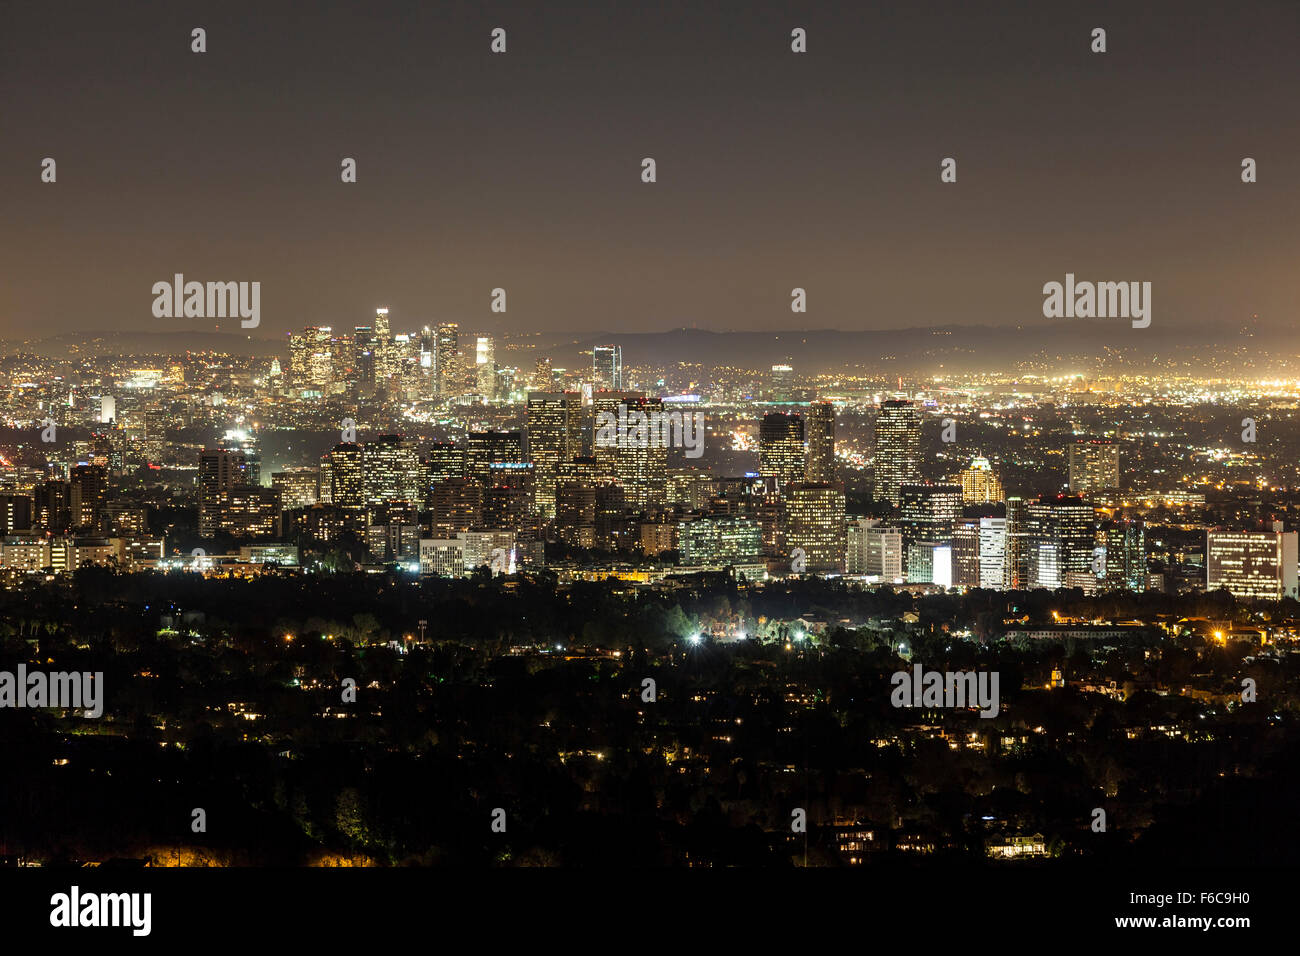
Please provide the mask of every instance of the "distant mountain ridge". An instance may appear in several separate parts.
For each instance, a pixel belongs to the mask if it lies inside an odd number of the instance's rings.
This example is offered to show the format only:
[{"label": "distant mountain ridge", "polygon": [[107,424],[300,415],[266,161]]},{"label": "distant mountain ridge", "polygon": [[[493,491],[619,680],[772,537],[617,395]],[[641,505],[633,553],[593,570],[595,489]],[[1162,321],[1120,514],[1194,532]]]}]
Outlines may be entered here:
[{"label": "distant mountain ridge", "polygon": [[[943,326],[864,331],[828,329],[771,331],[717,330],[684,327],[660,332],[558,333],[544,335],[556,345],[541,345],[536,338],[503,336],[496,353],[501,364],[521,363],[545,356],[557,367],[578,368],[590,363],[590,351],[595,345],[620,344],[627,366],[673,366],[679,362],[760,370],[788,361],[799,374],[857,369],[929,374],[1000,370],[1037,360],[1047,364],[1093,359],[1141,367],[1154,359],[1186,361],[1192,367],[1237,353],[1254,357],[1254,363],[1293,364],[1297,355],[1290,338],[1279,333],[1265,334],[1243,326],[1228,330],[1154,323],[1150,328],[1134,329],[1124,320],[1045,321],[1021,326]],[[76,348],[118,355],[177,354],[189,351],[213,351],[242,356],[287,357],[287,336],[254,336],[244,333],[174,331],[66,333],[44,339],[0,344],[7,356],[20,352],[63,357]],[[526,361],[511,348],[512,341],[530,341]]]}]

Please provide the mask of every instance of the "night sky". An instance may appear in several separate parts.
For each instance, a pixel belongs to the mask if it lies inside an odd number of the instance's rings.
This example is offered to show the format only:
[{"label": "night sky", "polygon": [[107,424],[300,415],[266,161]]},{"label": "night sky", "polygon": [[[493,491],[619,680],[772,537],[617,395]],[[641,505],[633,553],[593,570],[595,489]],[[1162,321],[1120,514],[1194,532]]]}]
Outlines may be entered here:
[{"label": "night sky", "polygon": [[[1153,282],[1153,322],[1237,325],[1253,314],[1276,331],[1294,325],[1300,246],[1300,3],[1084,3],[720,3],[168,3],[12,3],[3,10],[0,43],[0,336],[20,339],[76,330],[237,329],[237,322],[153,318],[151,285],[181,271],[188,279],[261,281],[263,338],[308,324],[365,325],[377,305],[390,306],[396,329],[445,320],[488,331],[653,331],[694,324],[710,329],[879,328],[967,323],[1017,324],[1042,320],[1042,285],[1073,271],[1080,279]],[[789,311],[792,287],[808,289],[808,315]],[[808,54],[790,52],[791,28],[808,30]],[[507,289],[508,313],[489,312],[491,288]],[[508,53],[491,55],[489,32],[508,30]],[[1107,28],[1108,53],[1090,53],[1090,31]],[[939,182],[942,158],[958,160],[957,184]],[[1241,159],[1258,160],[1259,183],[1241,183]],[[358,183],[340,183],[342,158],[358,160]],[[640,161],[655,157],[659,182],[642,184]],[[40,182],[40,161],[56,158],[58,183]],[[208,53],[189,51],[194,26],[206,28]]]}]

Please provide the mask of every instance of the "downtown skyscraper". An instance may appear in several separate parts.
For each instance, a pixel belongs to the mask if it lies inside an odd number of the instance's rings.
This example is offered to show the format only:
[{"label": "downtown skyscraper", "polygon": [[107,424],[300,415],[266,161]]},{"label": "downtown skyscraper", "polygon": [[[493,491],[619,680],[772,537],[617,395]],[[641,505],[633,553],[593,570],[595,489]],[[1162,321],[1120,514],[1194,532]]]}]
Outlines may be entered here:
[{"label": "downtown skyscraper", "polygon": [[621,346],[615,345],[597,346],[593,349],[593,382],[596,388],[601,388],[611,390],[619,390],[624,388],[624,378]]},{"label": "downtown skyscraper", "polygon": [[811,402],[804,414],[804,426],[807,448],[805,479],[813,482],[833,482],[838,480],[838,471],[835,455],[835,406],[829,402]]},{"label": "downtown skyscraper", "polygon": [[805,474],[804,421],[800,415],[773,412],[764,415],[759,427],[759,471],[762,476],[775,478],[782,485],[803,480]]},{"label": "downtown skyscraper", "polygon": [[911,400],[889,400],[882,403],[876,420],[875,433],[875,498],[889,502],[896,507],[901,504],[900,489],[903,484],[917,481],[919,477],[919,450],[921,426],[920,412]]}]

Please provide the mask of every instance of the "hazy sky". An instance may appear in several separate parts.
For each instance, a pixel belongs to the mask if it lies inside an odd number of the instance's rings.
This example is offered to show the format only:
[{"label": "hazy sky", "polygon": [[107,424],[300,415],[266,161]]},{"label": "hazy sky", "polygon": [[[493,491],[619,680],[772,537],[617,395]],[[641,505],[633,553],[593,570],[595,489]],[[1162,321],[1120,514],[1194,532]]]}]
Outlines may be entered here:
[{"label": "hazy sky", "polygon": [[[719,329],[846,328],[1041,320],[1042,284],[1073,272],[1081,279],[1152,281],[1154,322],[1294,324],[1300,238],[1299,3],[1173,3],[701,2],[103,3],[9,4],[0,39],[0,336],[19,337],[81,329],[216,328],[215,320],[153,318],[151,285],[181,271],[188,279],[262,282],[262,336],[309,324],[360,325],[385,304],[399,329],[443,319],[492,330],[651,331],[692,324]],[[808,289],[808,315],[791,315],[790,289]],[[491,288],[507,289],[508,313],[489,312]],[[509,52],[491,55],[489,32],[505,27]],[[1108,53],[1090,53],[1092,27],[1107,29]],[[1241,183],[1241,159],[1258,160],[1259,183]],[[358,160],[358,183],[340,183],[342,158]],[[792,28],[808,30],[808,53],[790,52]],[[641,183],[641,158],[656,158],[658,183]],[[942,158],[957,159],[957,183],[940,183]],[[41,159],[57,159],[57,183],[40,182]],[[205,27],[208,52],[192,54],[190,30]]]}]

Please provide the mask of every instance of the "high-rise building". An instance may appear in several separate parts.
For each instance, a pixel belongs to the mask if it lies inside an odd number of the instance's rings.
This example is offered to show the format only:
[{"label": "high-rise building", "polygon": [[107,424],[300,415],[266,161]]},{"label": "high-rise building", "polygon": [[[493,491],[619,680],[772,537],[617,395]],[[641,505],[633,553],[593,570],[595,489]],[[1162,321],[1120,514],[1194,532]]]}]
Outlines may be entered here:
[{"label": "high-rise building", "polygon": [[624,388],[624,383],[621,346],[615,345],[597,346],[593,349],[593,382],[596,388],[608,390],[620,390]]},{"label": "high-rise building", "polygon": [[953,586],[953,575],[952,544],[947,542],[915,541],[907,549],[907,583],[928,584],[936,584],[946,588]]},{"label": "high-rise building", "polygon": [[952,567],[951,587],[980,587],[981,571],[980,538],[980,524],[978,520],[962,519],[957,521],[953,530],[951,555]]},{"label": "high-rise building", "polygon": [[279,512],[278,494],[273,489],[247,485],[224,488],[219,494],[217,530],[235,537],[273,537],[277,535]]},{"label": "high-rise building", "polygon": [[793,394],[793,370],[790,364],[778,364],[771,367],[771,373],[769,395],[770,400],[776,402],[786,402],[791,401]]},{"label": "high-rise building", "polygon": [[489,481],[484,490],[483,509],[483,524],[489,528],[506,529],[522,529],[534,512],[535,490],[535,466],[529,462],[494,462],[489,469]]},{"label": "high-rise building", "polygon": [[482,525],[483,484],[476,480],[468,478],[459,478],[436,483],[431,488],[432,518],[432,532],[435,537],[448,538],[462,531],[467,531]]},{"label": "high-rise building", "polygon": [[36,522],[41,528],[58,533],[68,530],[72,524],[71,497],[70,485],[67,481],[59,479],[50,479],[41,483],[35,490]]},{"label": "high-rise building", "polygon": [[973,458],[968,467],[958,473],[956,480],[962,487],[964,504],[1000,503],[1004,501],[1003,487],[987,458],[977,456]]},{"label": "high-rise building", "polygon": [[1233,531],[1213,530],[1207,531],[1206,554],[1206,585],[1208,592],[1225,588],[1236,597],[1272,600],[1297,597],[1297,532],[1284,532],[1279,521],[1272,531]]},{"label": "high-rise building", "polygon": [[1075,495],[1087,495],[1097,491],[1118,489],[1120,485],[1119,458],[1119,446],[1116,442],[1096,440],[1071,443],[1069,450],[1069,492]]},{"label": "high-rise building", "polygon": [[432,442],[427,448],[426,467],[427,475],[426,486],[435,482],[456,478],[465,477],[465,448],[452,442]]},{"label": "high-rise building", "polygon": [[533,379],[533,389],[539,391],[550,391],[553,385],[554,376],[551,358],[544,357],[537,359]]},{"label": "high-rise building", "polygon": [[319,474],[317,469],[307,468],[292,468],[272,474],[272,488],[279,493],[282,508],[287,510],[312,506],[318,501]]},{"label": "high-rise building", "polygon": [[1139,518],[1123,518],[1108,522],[1098,532],[1098,543],[1104,551],[1102,573],[1098,576],[1107,590],[1126,589],[1141,593],[1147,589],[1147,565],[1145,549],[1145,523]]},{"label": "high-rise building", "polygon": [[245,460],[242,452],[223,449],[204,450],[200,456],[198,477],[199,499],[198,531],[201,537],[211,537],[219,530],[222,499],[222,493],[228,489],[245,485]]},{"label": "high-rise building", "polygon": [[897,507],[901,504],[900,489],[903,484],[916,482],[919,477],[919,448],[921,428],[921,419],[919,411],[913,402],[905,400],[890,400],[882,403],[876,420],[874,469],[875,475],[875,498],[886,501]]},{"label": "high-rise building", "polygon": [[581,395],[577,392],[530,392],[527,405],[527,430],[529,458],[535,466],[536,511],[547,517],[555,516],[555,492],[560,464],[582,453],[582,416]]},{"label": "high-rise building", "polygon": [[437,326],[435,348],[436,354],[435,363],[437,374],[437,391],[439,396],[446,396],[460,392],[459,385],[453,373],[453,367],[457,364],[458,347],[458,325],[454,323],[442,323]]},{"label": "high-rise building", "polygon": [[356,511],[364,509],[366,500],[365,491],[363,455],[361,446],[355,443],[339,443],[327,453],[328,463],[322,466],[322,482],[328,472],[330,491],[330,503],[336,507]]},{"label": "high-rise building", "polygon": [[[1090,579],[1095,585],[1096,576],[1093,570],[1096,542],[1095,510],[1092,504],[1076,496],[1056,495],[1025,501],[1023,511],[1016,509],[1019,554],[1016,559],[1022,564],[1020,587],[1031,589],[1082,586]],[[1008,519],[1012,513],[1012,502],[1008,498]]]},{"label": "high-rise building", "polygon": [[376,361],[375,346],[376,340],[373,328],[368,326],[356,326],[354,330],[353,341],[352,374],[357,389],[360,394],[367,397],[373,395],[376,384]]},{"label": "high-rise building", "polygon": [[516,573],[516,536],[513,530],[505,529],[485,529],[457,533],[456,538],[461,542],[466,571],[470,572],[482,566],[487,566],[493,575]]},{"label": "high-rise building", "polygon": [[845,520],[845,494],[842,486],[834,483],[795,482],[786,488],[784,494],[786,520],[784,532],[784,552],[794,555],[796,547],[802,550],[805,570],[810,573],[843,573],[847,554],[847,540]]},{"label": "high-rise building", "polygon": [[80,464],[72,469],[70,484],[70,504],[73,527],[97,529],[107,499],[108,481],[108,474],[106,466],[95,464]]},{"label": "high-rise building", "polygon": [[1006,497],[1005,553],[1007,589],[1023,590],[1028,588],[1028,551],[1026,543],[1028,520],[1027,511],[1029,500],[1019,496]]},{"label": "high-rise building", "polygon": [[[639,512],[662,505],[665,497],[667,474],[667,448],[650,427],[643,435],[634,428],[628,428],[626,432],[616,436],[614,441],[596,441],[594,449],[597,469],[603,478],[616,482],[623,487],[626,506]],[[612,416],[612,420],[625,422],[645,415],[647,421],[657,420],[663,411],[662,401],[636,392],[604,391],[593,394],[593,411],[599,421],[602,415]]]},{"label": "high-rise building", "polygon": [[528,460],[524,450],[523,433],[519,431],[505,431],[491,430],[483,432],[469,432],[466,439],[465,475],[475,479],[485,488],[490,482],[490,468],[492,464],[503,462],[523,462]]},{"label": "high-rise building", "polygon": [[903,549],[901,532],[894,528],[885,527],[877,519],[853,518],[848,521],[847,556],[846,567],[847,573],[874,576],[887,583],[903,582]]},{"label": "high-rise building", "polygon": [[780,486],[805,480],[804,419],[797,414],[769,413],[764,415],[759,428],[759,471],[762,476],[775,478]]},{"label": "high-rise building", "polygon": [[978,538],[979,558],[979,587],[992,590],[1005,590],[1011,587],[1007,545],[1007,518],[985,517],[979,520]]},{"label": "high-rise building", "polygon": [[497,385],[494,339],[487,335],[481,335],[476,338],[475,360],[476,374],[476,389],[486,402],[496,399]]},{"label": "high-rise building", "polygon": [[422,470],[416,448],[413,443],[399,435],[382,435],[369,440],[362,445],[363,483],[366,506],[374,506],[394,502],[421,503],[424,499]]},{"label": "high-rise building", "polygon": [[419,338],[419,353],[418,366],[421,384],[420,391],[420,397],[425,400],[436,398],[438,394],[438,378],[436,336],[430,326],[426,325],[422,328]]},{"label": "high-rise building", "polygon": [[721,566],[755,561],[762,552],[761,529],[756,521],[747,516],[707,516],[681,522],[678,529],[678,546],[682,565]]},{"label": "high-rise building", "polygon": [[963,498],[961,485],[953,483],[905,483],[900,486],[899,497],[899,526],[902,531],[905,546],[920,540],[943,543],[952,541],[954,529],[962,513]]},{"label": "high-rise building", "polygon": [[838,469],[835,456],[835,406],[829,402],[820,401],[811,403],[805,411],[804,424],[807,443],[807,454],[805,474],[806,480],[816,482],[838,482]]},{"label": "high-rise building", "polygon": [[30,495],[6,492],[0,494],[0,534],[11,534],[18,531],[26,531],[31,529],[34,516],[34,500]]},{"label": "high-rise building", "polygon": [[385,308],[378,308],[373,321],[374,339],[373,345],[375,360],[376,379],[386,387],[389,379],[400,372],[400,354],[395,345],[389,322],[389,310]]},{"label": "high-rise building", "polygon": [[255,486],[261,484],[261,460],[260,442],[255,431],[244,429],[230,429],[225,432],[217,447],[242,454],[242,483]]}]

